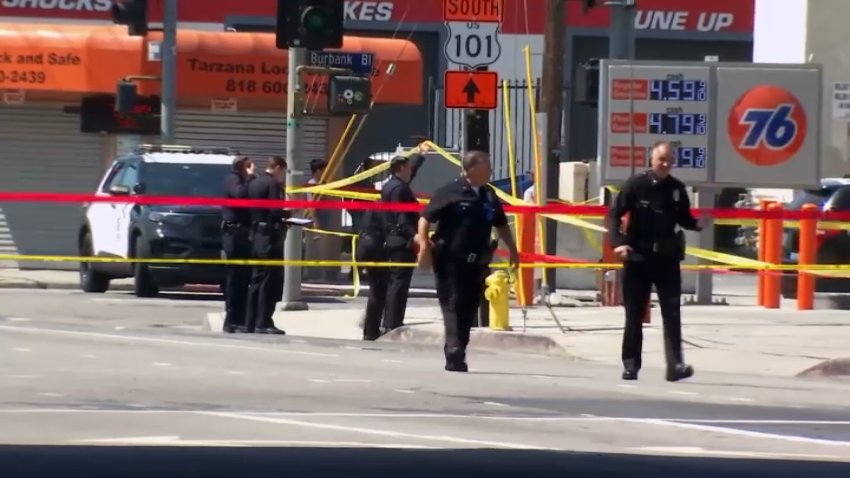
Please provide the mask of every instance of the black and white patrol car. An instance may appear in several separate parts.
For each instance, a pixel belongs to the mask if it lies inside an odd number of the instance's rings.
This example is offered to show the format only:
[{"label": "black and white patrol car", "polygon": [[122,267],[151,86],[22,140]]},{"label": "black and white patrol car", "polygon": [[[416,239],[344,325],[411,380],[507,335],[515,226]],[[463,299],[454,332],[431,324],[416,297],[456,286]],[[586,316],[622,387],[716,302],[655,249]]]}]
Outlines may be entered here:
[{"label": "black and white patrol car", "polygon": [[[85,220],[78,231],[79,255],[121,259],[134,258],[180,258],[217,259],[221,257],[221,208],[214,206],[182,206],[178,204],[167,206],[99,202],[86,205]],[[96,196],[124,197],[136,195],[222,198],[224,178],[230,170],[235,153],[226,149],[199,149],[182,146],[142,145],[130,154],[118,157],[100,182]],[[181,286],[187,284],[220,285],[224,278],[224,269],[221,265],[166,263],[136,263],[118,261],[85,263],[80,264],[80,282],[83,292],[102,293],[108,290],[111,279],[134,277],[134,294],[139,297],[153,297],[159,293],[160,288]]]}]

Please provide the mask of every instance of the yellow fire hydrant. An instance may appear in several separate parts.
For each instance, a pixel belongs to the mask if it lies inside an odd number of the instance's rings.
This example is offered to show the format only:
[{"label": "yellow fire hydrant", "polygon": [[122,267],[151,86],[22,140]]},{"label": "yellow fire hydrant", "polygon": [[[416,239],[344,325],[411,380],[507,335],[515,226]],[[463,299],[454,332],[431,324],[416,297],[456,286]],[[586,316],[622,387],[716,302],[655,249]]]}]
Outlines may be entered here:
[{"label": "yellow fire hydrant", "polygon": [[489,326],[491,330],[506,331],[511,330],[509,323],[509,277],[506,272],[501,270],[493,273],[486,278],[485,283],[486,287],[484,293],[485,297],[489,303]]}]

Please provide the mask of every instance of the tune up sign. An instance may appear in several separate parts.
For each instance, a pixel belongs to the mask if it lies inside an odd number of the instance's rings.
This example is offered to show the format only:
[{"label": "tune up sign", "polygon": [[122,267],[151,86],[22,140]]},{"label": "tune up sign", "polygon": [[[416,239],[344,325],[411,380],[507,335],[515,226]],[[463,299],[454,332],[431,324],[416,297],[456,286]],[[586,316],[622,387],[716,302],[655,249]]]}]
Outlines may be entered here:
[{"label": "tune up sign", "polygon": [[718,64],[697,62],[659,62],[603,60],[600,65],[599,150],[601,176],[606,183],[617,183],[648,168],[652,145],[662,140],[673,143],[676,159],[674,175],[690,185],[729,187],[807,187],[818,184],[820,173],[821,68],[817,65]]}]

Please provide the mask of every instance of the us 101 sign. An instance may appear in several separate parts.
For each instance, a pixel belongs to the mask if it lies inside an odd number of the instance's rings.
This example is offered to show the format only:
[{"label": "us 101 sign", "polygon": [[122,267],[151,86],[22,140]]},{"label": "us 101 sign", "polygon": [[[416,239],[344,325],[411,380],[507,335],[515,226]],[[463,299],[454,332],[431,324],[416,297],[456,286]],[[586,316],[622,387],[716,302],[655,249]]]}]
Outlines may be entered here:
[{"label": "us 101 sign", "polygon": [[598,148],[600,175],[607,184],[617,183],[648,168],[653,145],[660,141],[670,142],[675,157],[673,175],[693,186],[716,187],[746,187],[801,188],[816,187],[820,179],[821,153],[822,67],[814,64],[802,65],[604,60],[600,63],[599,122]]},{"label": "us 101 sign", "polygon": [[474,68],[491,65],[501,57],[501,46],[499,42],[500,23],[460,22],[446,22],[447,36],[444,51],[447,60],[458,65]]}]

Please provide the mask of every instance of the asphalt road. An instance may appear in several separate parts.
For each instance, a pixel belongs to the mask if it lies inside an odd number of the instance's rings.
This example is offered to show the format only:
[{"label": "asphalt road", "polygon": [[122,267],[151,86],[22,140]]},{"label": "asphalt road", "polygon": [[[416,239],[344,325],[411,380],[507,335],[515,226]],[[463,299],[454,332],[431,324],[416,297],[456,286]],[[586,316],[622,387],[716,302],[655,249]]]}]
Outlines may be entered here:
[{"label": "asphalt road", "polygon": [[[221,306],[215,300],[170,298],[141,301],[119,294],[92,296],[69,292],[3,290],[0,296],[0,468],[3,477],[106,476],[347,476],[522,476],[737,477],[765,473],[772,477],[850,477],[850,382],[791,379],[700,373],[687,383],[665,383],[660,369],[646,368],[639,382],[623,383],[616,368],[552,358],[477,352],[470,354],[470,374],[444,373],[439,348],[284,337],[224,336],[198,332],[196,316]],[[328,313],[334,303],[313,304],[319,313]]]}]

